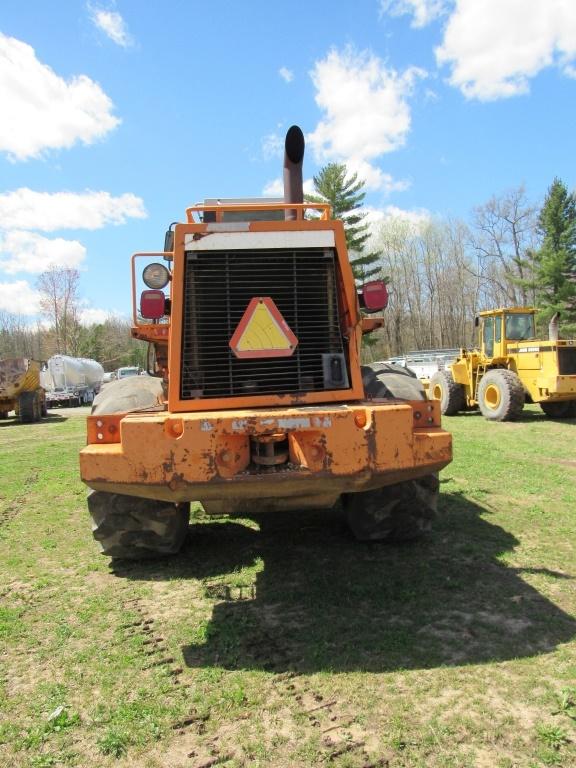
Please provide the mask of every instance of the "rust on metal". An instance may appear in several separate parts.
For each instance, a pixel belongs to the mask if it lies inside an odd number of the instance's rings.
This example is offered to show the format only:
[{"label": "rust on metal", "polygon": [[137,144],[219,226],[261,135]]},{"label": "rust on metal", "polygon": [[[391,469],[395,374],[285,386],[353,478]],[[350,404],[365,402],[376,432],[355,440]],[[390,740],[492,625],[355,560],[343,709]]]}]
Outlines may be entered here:
[{"label": "rust on metal", "polygon": [[[348,490],[393,483],[439,470],[451,461],[451,436],[439,427],[438,404],[424,402],[373,401],[344,407],[295,408],[242,411],[178,414],[183,431],[175,437],[165,425],[173,417],[164,413],[124,415],[120,423],[121,443],[92,442],[80,452],[82,479],[93,488],[173,501],[230,499],[235,500],[258,496],[269,500],[280,495],[297,495],[301,500],[328,493],[337,495]],[[254,445],[284,447],[286,435],[288,458],[277,464],[254,460]],[[360,428],[354,419],[358,415],[364,425]],[[265,447],[259,455],[267,457]]]}]

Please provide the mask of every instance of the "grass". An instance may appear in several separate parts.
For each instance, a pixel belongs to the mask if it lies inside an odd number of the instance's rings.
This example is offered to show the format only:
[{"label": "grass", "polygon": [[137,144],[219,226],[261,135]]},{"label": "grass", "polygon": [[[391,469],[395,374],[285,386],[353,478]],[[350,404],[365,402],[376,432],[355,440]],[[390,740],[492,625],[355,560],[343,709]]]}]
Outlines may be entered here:
[{"label": "grass", "polygon": [[182,555],[163,562],[109,566],[91,540],[83,487],[78,478],[78,451],[84,440],[84,420],[79,416],[54,416],[35,426],[0,421],[0,766],[40,768],[44,766],[171,766],[332,766],[340,768],[387,763],[394,768],[528,768],[576,765],[576,424],[547,420],[531,405],[520,423],[490,424],[475,414],[444,419],[454,436],[455,460],[442,474],[441,515],[431,539],[408,546],[359,545],[351,540],[337,514],[325,511],[262,516],[249,521],[216,520],[195,525]]}]

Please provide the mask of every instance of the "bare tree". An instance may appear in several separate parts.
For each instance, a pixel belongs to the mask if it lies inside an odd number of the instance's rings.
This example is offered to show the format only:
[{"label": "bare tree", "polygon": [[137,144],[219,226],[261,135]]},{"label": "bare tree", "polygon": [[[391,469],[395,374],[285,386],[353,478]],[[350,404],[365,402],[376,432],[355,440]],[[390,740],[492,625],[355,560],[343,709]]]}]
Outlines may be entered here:
[{"label": "bare tree", "polygon": [[79,273],[77,269],[62,268],[51,266],[48,270],[40,275],[37,282],[37,287],[40,294],[40,312],[50,323],[54,329],[56,353],[75,353],[78,324],[78,299]]},{"label": "bare tree", "polygon": [[469,340],[476,307],[476,279],[468,246],[469,234],[466,225],[460,221],[437,220],[416,224],[400,219],[389,219],[380,226],[375,236],[377,248],[381,254],[382,267],[389,276],[390,302],[385,314],[384,336],[386,349],[384,354],[395,354],[413,349],[435,348],[460,346]]},{"label": "bare tree", "polygon": [[533,260],[538,241],[537,224],[537,208],[529,203],[523,186],[519,186],[498,197],[494,196],[485,204],[476,208],[474,212],[474,233],[472,243],[477,255],[476,271],[485,289],[488,305],[526,305],[534,303],[534,283]]}]

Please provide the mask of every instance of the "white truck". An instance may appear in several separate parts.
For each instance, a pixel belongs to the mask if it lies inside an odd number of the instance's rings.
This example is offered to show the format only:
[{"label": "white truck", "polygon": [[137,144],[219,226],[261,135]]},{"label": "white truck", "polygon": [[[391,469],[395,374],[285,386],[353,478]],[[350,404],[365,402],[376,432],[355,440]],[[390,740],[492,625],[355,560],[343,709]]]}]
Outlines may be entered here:
[{"label": "white truck", "polygon": [[41,382],[46,391],[46,402],[48,407],[63,406],[78,406],[91,403],[100,389],[104,375],[104,369],[97,361],[84,358],[76,358],[63,355],[55,355],[49,359],[41,375]]}]

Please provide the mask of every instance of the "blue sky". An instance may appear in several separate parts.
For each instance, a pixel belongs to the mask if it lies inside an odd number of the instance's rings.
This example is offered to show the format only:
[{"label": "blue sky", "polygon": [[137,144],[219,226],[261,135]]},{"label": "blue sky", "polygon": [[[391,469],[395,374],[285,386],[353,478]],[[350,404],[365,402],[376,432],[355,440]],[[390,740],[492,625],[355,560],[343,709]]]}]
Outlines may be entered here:
[{"label": "blue sky", "polygon": [[133,0],[110,2],[4,0],[0,11],[0,309],[33,319],[37,308],[36,279],[49,264],[79,267],[85,321],[104,319],[107,313],[128,314],[130,303],[129,255],[136,250],[161,250],[167,224],[184,218],[184,207],[207,197],[243,197],[274,193],[281,175],[283,133],[293,122],[302,126],[307,139],[305,178],[309,179],[328,161],[344,162],[365,178],[372,217],[437,215],[468,218],[474,206],[523,183],[530,199],[539,204],[556,174],[572,189],[576,184],[573,144],[576,133],[576,0],[374,0],[282,3],[259,0],[200,3],[182,0],[144,3]]}]

